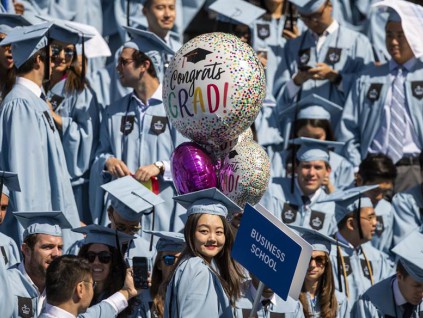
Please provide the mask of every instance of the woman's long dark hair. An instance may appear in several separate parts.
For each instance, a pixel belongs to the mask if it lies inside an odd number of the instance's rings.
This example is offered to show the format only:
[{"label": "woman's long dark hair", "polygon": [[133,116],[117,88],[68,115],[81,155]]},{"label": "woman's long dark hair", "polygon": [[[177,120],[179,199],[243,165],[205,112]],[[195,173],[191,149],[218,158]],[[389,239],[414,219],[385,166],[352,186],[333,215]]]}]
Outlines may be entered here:
[{"label": "woman's long dark hair", "polygon": [[[84,73],[82,78],[82,63],[88,64],[86,58],[80,62],[77,53],[74,47],[74,56],[71,64],[69,68],[66,73],[67,73],[67,77],[65,85],[65,93],[81,92],[88,84]],[[85,72],[86,74],[87,67],[85,67]]]},{"label": "woman's long dark hair", "polygon": [[[90,307],[98,303],[112,295],[118,291],[123,287],[126,275],[126,270],[127,266],[121,254],[116,248],[106,245],[108,248],[112,256],[110,271],[105,286],[105,290],[99,294],[95,294],[91,302]],[[131,313],[132,309],[136,302],[136,298],[132,298],[129,302],[129,304],[127,308],[116,317],[120,317],[118,318],[127,317]],[[87,252],[92,244],[87,244],[82,246],[78,254],[77,255],[87,259]]]},{"label": "woman's long dark hair", "polygon": [[[326,258],[325,269],[324,273],[320,278],[318,284],[318,289],[315,297],[319,297],[320,309],[320,313],[321,317],[326,318],[335,318],[337,314],[338,304],[335,293],[335,286],[332,268],[332,264],[329,257],[327,253],[325,253]],[[308,311],[309,306],[306,293],[305,284],[303,284],[299,299],[303,307],[304,314],[306,318],[313,317]]]},{"label": "woman's long dark hair", "polygon": [[[244,276],[242,267],[231,257],[231,251],[234,241],[234,234],[232,228],[224,216],[219,216],[224,226],[225,242],[224,246],[221,252],[214,257],[219,273],[215,271],[210,267],[219,279],[220,282],[233,306],[241,294],[241,281]],[[168,284],[180,262],[191,257],[203,257],[195,248],[194,238],[198,222],[200,218],[203,214],[194,214],[189,216],[184,229],[184,234],[186,242],[186,247],[179,258],[174,270],[165,284]]]}]

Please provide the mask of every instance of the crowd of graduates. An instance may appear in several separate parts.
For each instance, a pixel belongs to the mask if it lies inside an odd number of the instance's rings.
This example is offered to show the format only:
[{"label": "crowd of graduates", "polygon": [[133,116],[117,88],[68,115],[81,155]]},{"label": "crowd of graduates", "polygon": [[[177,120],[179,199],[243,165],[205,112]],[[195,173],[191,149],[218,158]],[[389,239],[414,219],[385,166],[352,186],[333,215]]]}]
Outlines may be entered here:
[{"label": "crowd of graduates", "polygon": [[[419,1],[391,0],[376,1],[328,0],[125,0],[35,0],[0,0],[0,316],[9,317],[241,317],[271,317],[422,317],[423,311],[423,6]],[[253,47],[266,73],[266,92],[262,107],[251,128],[256,141],[267,151],[271,166],[269,185],[259,203],[314,247],[299,299],[279,297],[232,258],[231,251],[244,209],[215,187],[181,195],[174,186],[171,165],[172,150],[189,139],[174,127],[166,112],[162,88],[172,56],[190,39],[205,32],[230,32]],[[138,288],[135,258],[146,258],[149,272],[144,288]],[[254,309],[254,299],[261,300]]]}]

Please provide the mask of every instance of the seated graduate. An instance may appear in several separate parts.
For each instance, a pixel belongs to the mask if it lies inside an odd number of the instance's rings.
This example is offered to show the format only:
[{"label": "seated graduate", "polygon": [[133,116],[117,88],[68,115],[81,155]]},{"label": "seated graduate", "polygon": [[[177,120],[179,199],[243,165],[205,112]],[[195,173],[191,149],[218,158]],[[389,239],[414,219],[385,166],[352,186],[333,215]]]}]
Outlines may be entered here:
[{"label": "seated graduate", "polygon": [[379,187],[367,192],[366,195],[371,200],[375,210],[377,220],[376,231],[372,238],[371,243],[375,248],[391,256],[390,250],[392,246],[394,219],[394,212],[391,204],[389,200],[389,196],[392,196],[396,174],[396,167],[391,159],[387,156],[383,154],[369,154],[360,164],[356,182],[357,186],[368,185],[379,185]]},{"label": "seated graduate", "polygon": [[164,317],[182,317],[186,318],[193,317],[233,317],[233,308],[236,301],[240,296],[243,273],[242,267],[232,258],[230,254],[234,239],[231,226],[226,219],[227,214],[238,212],[242,209],[215,188],[198,191],[175,197],[176,201],[187,208],[188,219],[184,231],[186,247],[179,259],[169,282],[166,292],[166,298],[164,312]]},{"label": "seated graduate", "polygon": [[[90,306],[94,305],[109,297],[121,289],[124,284],[127,267],[122,254],[122,245],[129,242],[134,237],[121,232],[98,225],[90,225],[74,229],[72,231],[85,234],[85,238],[82,246],[77,255],[87,260],[91,264],[92,276],[96,284],[93,297]],[[125,317],[131,312],[135,299],[128,302],[129,306],[117,317]]]},{"label": "seated graduate", "polygon": [[134,317],[148,318],[162,318],[164,315],[164,306],[166,289],[167,285],[165,283],[170,279],[170,275],[175,267],[177,261],[180,257],[181,253],[186,247],[184,236],[182,233],[178,233],[161,231],[145,231],[160,238],[158,239],[156,246],[157,255],[156,253],[152,273],[151,282],[152,284],[150,289],[145,293],[141,293],[139,297],[141,303],[134,315]]},{"label": "seated graduate", "polygon": [[346,298],[343,294],[336,290],[332,265],[329,255],[332,248],[336,248],[336,244],[341,244],[334,239],[319,232],[311,229],[292,226],[292,228],[302,233],[302,238],[312,245],[313,250],[309,265],[300,296],[300,301],[304,311],[305,318],[330,317],[348,317],[347,312],[348,303]]},{"label": "seated graduate", "polygon": [[[150,248],[151,244],[141,235],[141,227],[140,225],[143,215],[147,213],[154,213],[154,206],[162,202],[161,198],[156,195],[132,177],[129,176],[117,179],[102,186],[109,194],[109,198],[110,204],[108,208],[108,216],[110,220],[110,229],[117,230],[133,237],[122,246],[122,252],[127,263],[132,265],[132,258],[136,256],[151,258],[154,253]],[[67,252],[69,254],[78,254],[79,249],[84,242],[83,239],[74,243]]]},{"label": "seated graduate", "polygon": [[[280,118],[281,126],[285,127],[282,133],[285,140],[287,140],[291,134],[293,138],[304,137],[330,141],[336,141],[334,130],[338,121],[342,111],[342,107],[316,94],[310,94],[298,102],[293,104],[279,113],[274,112],[276,118]],[[336,189],[338,190],[347,188],[354,183],[354,167],[347,159],[335,152],[335,150],[341,150],[336,148],[329,151],[329,161],[332,171],[329,178],[324,184],[328,192],[332,192]],[[277,177],[284,177],[292,173],[292,167],[293,145],[291,147],[281,152],[275,153],[271,159],[272,165],[272,176]],[[342,147],[345,143],[339,143],[338,148]]]},{"label": "seated graduate", "polygon": [[393,248],[392,252],[398,256],[397,267],[396,274],[376,284],[365,292],[356,303],[352,311],[352,317],[360,318],[371,317],[379,318],[386,317],[402,317],[406,318],[415,317],[422,317],[423,311],[423,255],[421,248],[423,245],[423,228],[419,228],[407,236],[403,241]]},{"label": "seated graduate", "polygon": [[[277,295],[274,292],[271,288],[264,286],[260,302],[254,317],[263,318],[269,318],[282,316],[286,318],[300,318],[304,317],[303,310],[300,302],[296,301],[290,297],[285,301]],[[237,311],[235,317],[240,318],[246,318],[250,315],[259,284],[260,283],[259,279],[250,272],[249,274],[251,278],[247,280],[243,283],[242,296],[237,302]]]},{"label": "seated graduate", "polygon": [[354,303],[363,292],[376,283],[391,275],[393,271],[392,265],[386,254],[373,247],[370,242],[376,230],[376,216],[372,202],[368,197],[363,196],[368,191],[377,188],[377,184],[372,186],[363,186],[332,193],[325,201],[331,200],[336,202],[336,207],[335,216],[338,227],[338,231],[335,235],[335,239],[347,245],[349,249],[339,245],[329,253],[333,266],[335,277],[336,289],[346,294],[349,304],[349,311]]},{"label": "seated graduate", "polygon": [[309,138],[297,138],[291,142],[302,145],[296,153],[296,174],[293,178],[272,178],[268,189],[261,200],[261,204],[274,214],[277,217],[287,224],[299,225],[317,230],[329,235],[336,232],[335,211],[335,204],[332,202],[318,203],[328,196],[322,187],[324,180],[329,177],[331,170],[329,163],[329,158],[328,147],[337,143]]}]

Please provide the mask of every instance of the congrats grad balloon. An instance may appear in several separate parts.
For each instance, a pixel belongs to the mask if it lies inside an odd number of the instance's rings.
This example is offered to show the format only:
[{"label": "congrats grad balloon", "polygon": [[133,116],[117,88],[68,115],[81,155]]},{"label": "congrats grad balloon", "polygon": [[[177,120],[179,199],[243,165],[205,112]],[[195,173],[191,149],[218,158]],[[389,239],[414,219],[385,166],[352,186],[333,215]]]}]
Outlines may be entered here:
[{"label": "congrats grad balloon", "polygon": [[220,188],[222,192],[235,202],[241,207],[244,208],[247,202],[253,205],[257,204],[263,196],[269,181],[270,175],[270,160],[265,150],[260,145],[253,141],[247,139],[237,144],[227,155],[224,160],[219,173]]},{"label": "congrats grad balloon", "polygon": [[259,112],[265,93],[265,81],[264,70],[253,49],[235,36],[223,33],[209,33],[197,37],[186,43],[176,54],[168,67],[164,82],[163,99],[168,117],[172,123],[180,133],[198,143],[215,147],[233,140],[251,125]]}]

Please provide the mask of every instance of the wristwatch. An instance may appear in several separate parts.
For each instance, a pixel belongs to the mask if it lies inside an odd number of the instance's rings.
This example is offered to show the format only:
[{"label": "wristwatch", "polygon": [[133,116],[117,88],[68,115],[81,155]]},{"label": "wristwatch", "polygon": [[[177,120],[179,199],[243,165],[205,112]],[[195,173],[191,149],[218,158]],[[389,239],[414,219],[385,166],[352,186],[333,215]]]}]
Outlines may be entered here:
[{"label": "wristwatch", "polygon": [[161,175],[163,175],[165,170],[165,167],[163,162],[162,161],[158,161],[153,164],[159,169]]}]

